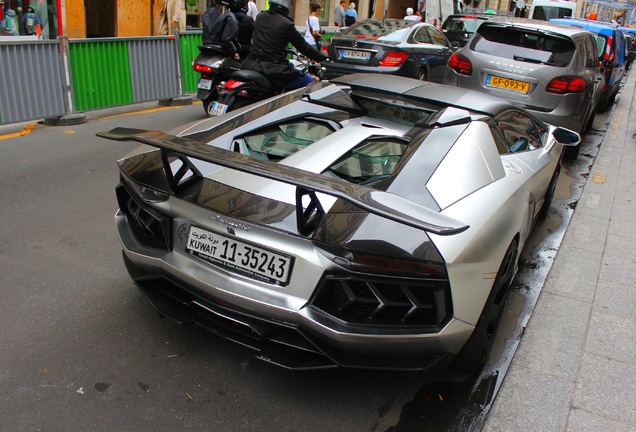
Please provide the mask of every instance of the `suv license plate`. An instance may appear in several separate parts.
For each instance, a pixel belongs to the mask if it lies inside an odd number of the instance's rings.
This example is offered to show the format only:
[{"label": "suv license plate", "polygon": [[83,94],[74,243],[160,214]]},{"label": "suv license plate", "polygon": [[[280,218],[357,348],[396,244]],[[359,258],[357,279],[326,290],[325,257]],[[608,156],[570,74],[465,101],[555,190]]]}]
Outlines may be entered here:
[{"label": "suv license plate", "polygon": [[258,280],[279,285],[287,285],[292,265],[292,258],[265,248],[251,244],[194,226],[191,226],[185,250],[189,253],[211,263]]},{"label": "suv license plate", "polygon": [[210,116],[212,117],[216,116],[220,116],[226,113],[228,106],[224,104],[219,103],[216,101],[214,101],[211,106],[209,112]]},{"label": "suv license plate", "polygon": [[522,93],[527,94],[529,90],[529,83],[527,82],[490,75],[487,74],[486,85],[493,87],[502,88]]}]

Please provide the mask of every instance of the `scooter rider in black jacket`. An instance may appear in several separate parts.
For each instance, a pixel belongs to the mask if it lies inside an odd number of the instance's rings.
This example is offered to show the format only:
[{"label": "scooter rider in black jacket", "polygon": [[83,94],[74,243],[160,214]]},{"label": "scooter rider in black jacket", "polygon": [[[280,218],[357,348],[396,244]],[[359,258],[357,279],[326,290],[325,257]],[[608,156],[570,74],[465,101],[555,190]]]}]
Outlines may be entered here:
[{"label": "scooter rider in black jacket", "polygon": [[269,0],[269,10],[260,13],[256,18],[251,48],[247,59],[243,61],[242,68],[257,71],[264,75],[276,86],[283,89],[294,89],[303,87],[314,81],[310,75],[299,75],[287,59],[286,48],[289,42],[299,51],[311,59],[318,62],[328,59],[326,55],[309,45],[297,30],[290,16],[291,6],[290,0]]}]

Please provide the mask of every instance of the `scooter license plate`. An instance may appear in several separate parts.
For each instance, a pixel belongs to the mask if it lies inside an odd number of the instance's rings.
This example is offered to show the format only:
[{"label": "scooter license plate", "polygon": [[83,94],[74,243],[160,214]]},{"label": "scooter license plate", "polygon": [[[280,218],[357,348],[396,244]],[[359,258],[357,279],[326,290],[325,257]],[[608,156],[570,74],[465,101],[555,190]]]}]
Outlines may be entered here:
[{"label": "scooter license plate", "polygon": [[220,116],[226,113],[228,106],[224,104],[219,103],[216,101],[212,103],[212,104],[209,111],[210,116]]},{"label": "scooter license plate", "polygon": [[201,78],[198,82],[198,87],[199,89],[210,90],[212,86],[212,80],[208,79],[206,79]]}]

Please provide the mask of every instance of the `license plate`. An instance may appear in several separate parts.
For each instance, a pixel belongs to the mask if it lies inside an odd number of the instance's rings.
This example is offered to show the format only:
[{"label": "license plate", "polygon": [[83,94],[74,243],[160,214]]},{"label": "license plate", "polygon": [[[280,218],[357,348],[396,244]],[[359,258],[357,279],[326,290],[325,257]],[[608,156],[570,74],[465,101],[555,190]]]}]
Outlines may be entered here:
[{"label": "license plate", "polygon": [[493,87],[502,88],[526,94],[528,93],[530,84],[527,82],[520,81],[512,79],[504,78],[496,76],[488,75],[486,81],[486,85]]},{"label": "license plate", "polygon": [[354,59],[369,60],[370,58],[370,54],[369,52],[361,51],[345,50],[341,50],[341,57],[345,58]]},{"label": "license plate", "polygon": [[198,87],[199,89],[210,90],[212,86],[212,80],[208,79],[206,79],[201,78],[198,82]]},{"label": "license plate", "polygon": [[211,116],[220,116],[226,113],[228,106],[224,104],[219,103],[215,100],[210,107],[209,114]]},{"label": "license plate", "polygon": [[292,258],[265,248],[251,244],[194,226],[191,226],[186,247],[187,252],[208,262],[255,279],[279,285],[287,285],[292,265]]}]

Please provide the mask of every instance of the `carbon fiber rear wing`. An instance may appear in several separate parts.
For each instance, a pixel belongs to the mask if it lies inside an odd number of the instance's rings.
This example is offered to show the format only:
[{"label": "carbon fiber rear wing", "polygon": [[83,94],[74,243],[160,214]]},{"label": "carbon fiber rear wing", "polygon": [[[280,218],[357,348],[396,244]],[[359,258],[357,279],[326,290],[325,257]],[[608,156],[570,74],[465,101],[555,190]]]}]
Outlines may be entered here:
[{"label": "carbon fiber rear wing", "polygon": [[[123,128],[116,128],[109,131],[97,133],[101,137],[118,141],[132,140],[165,150],[254,175],[292,185],[297,187],[297,196],[319,193],[323,193],[346,201],[373,214],[438,235],[453,235],[465,231],[469,226],[397,195],[313,173],[277,163],[258,159],[186,138],[170,135],[159,131]],[[300,199],[297,199],[297,206],[303,206]],[[302,207],[297,213],[303,213]]]}]

